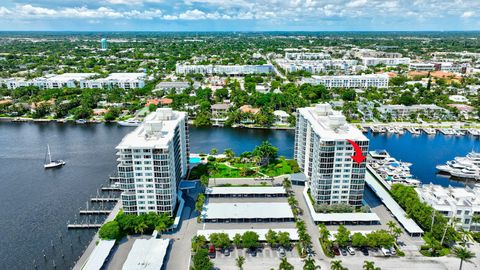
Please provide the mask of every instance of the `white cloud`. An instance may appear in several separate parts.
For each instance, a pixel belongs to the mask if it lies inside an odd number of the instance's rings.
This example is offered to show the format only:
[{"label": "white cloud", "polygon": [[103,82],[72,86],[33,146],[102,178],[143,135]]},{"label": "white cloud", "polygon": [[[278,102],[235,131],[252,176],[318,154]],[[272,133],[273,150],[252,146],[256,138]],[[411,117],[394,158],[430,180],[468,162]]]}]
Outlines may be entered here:
[{"label": "white cloud", "polygon": [[0,7],[0,16],[5,16],[11,14],[12,12],[8,9],[4,7]]},{"label": "white cloud", "polygon": [[368,1],[366,0],[355,0],[353,1],[352,1],[346,4],[346,7],[352,8],[361,7],[367,4]]},{"label": "white cloud", "polygon": [[193,9],[195,10],[187,10],[186,12],[182,13],[178,16],[180,18],[178,19],[189,20],[199,20],[204,19],[206,18],[206,14],[204,12],[197,9]]},{"label": "white cloud", "polygon": [[469,18],[474,16],[475,14],[475,12],[471,11],[467,11],[463,13],[461,17],[465,18]]}]

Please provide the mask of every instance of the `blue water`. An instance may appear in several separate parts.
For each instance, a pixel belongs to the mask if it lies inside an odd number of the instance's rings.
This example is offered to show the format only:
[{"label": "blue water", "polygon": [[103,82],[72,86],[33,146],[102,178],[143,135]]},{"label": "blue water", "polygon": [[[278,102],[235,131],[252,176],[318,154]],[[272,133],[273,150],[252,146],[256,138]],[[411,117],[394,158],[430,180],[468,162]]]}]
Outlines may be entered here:
[{"label": "blue water", "polygon": [[374,134],[369,133],[367,136],[371,140],[370,145],[370,149],[385,149],[394,157],[401,161],[409,162],[413,164],[411,168],[411,173],[424,183],[430,183],[439,184],[443,186],[462,186],[463,183],[450,180],[448,177],[437,175],[435,167],[448,161],[453,159],[457,156],[464,156],[473,149],[480,152],[480,140],[472,136],[446,136],[439,134],[433,136],[429,136],[425,134],[415,136],[408,133],[402,135]]},{"label": "blue water", "polygon": [[[109,124],[87,125],[16,123],[0,123],[0,185],[0,247],[0,269],[32,269],[35,263],[39,269],[54,269],[53,260],[58,269],[69,269],[90,241],[94,230],[67,231],[66,224],[74,219],[80,209],[106,180],[115,167],[116,162],[115,147],[124,135],[134,128]],[[431,182],[445,186],[463,184],[435,175],[435,166],[455,157],[465,155],[474,148],[480,151],[480,140],[468,136],[454,137],[439,135],[432,137],[422,135],[413,137],[409,134],[400,135],[378,135],[366,134],[371,140],[371,149],[386,149],[393,156],[403,161],[413,163],[412,173],[425,183]],[[190,127],[190,148],[193,153],[209,152],[211,148],[216,148],[221,152],[230,147],[236,154],[251,150],[263,141],[269,141],[278,148],[278,154],[289,158],[293,157],[294,137],[294,130],[275,130]],[[50,144],[53,157],[67,160],[67,166],[57,170],[44,170],[43,165],[46,143]],[[47,254],[47,259],[43,260],[43,253]]]}]

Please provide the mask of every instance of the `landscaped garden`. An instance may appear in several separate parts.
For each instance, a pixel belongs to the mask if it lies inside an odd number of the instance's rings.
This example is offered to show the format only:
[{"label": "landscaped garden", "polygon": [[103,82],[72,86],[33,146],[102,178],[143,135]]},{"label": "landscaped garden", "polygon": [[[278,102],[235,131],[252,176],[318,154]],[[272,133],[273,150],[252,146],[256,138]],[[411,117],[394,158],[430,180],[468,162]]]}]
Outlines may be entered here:
[{"label": "landscaped garden", "polygon": [[[258,146],[251,152],[245,152],[236,157],[232,150],[227,149],[220,158],[215,158],[214,155],[208,157],[208,163],[204,164],[200,164],[193,168],[190,174],[190,179],[198,179],[203,175],[207,175],[211,178],[229,178],[252,177],[257,177],[261,178],[272,177],[300,172],[300,170],[297,164],[294,160],[290,160],[283,157],[277,157],[278,149],[270,144],[269,142],[264,142]],[[211,153],[216,153],[216,149],[212,149]]]}]

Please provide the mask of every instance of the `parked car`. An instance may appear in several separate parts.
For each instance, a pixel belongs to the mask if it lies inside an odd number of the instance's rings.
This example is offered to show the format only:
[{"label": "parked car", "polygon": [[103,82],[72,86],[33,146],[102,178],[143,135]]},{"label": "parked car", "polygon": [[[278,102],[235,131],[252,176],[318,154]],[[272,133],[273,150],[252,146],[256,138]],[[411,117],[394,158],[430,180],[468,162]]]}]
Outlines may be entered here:
[{"label": "parked car", "polygon": [[249,252],[252,257],[256,257],[257,253],[257,249],[256,248],[252,248],[248,250],[248,254]]},{"label": "parked car", "polygon": [[347,250],[350,255],[355,255],[355,251],[353,247],[349,246],[348,245]]},{"label": "parked car", "polygon": [[393,247],[392,247],[389,249],[392,256],[396,256],[397,254],[396,249]]},{"label": "parked car", "polygon": [[367,247],[363,247],[362,246],[361,251],[364,256],[368,256],[369,254],[368,248]]},{"label": "parked car", "polygon": [[381,251],[384,256],[391,256],[391,253],[389,249],[382,247],[381,246]]},{"label": "parked car", "polygon": [[333,252],[335,256],[340,256],[340,251],[338,247],[332,247],[332,252]]},{"label": "parked car", "polygon": [[230,250],[227,248],[225,248],[223,252],[223,253],[225,256],[229,256],[230,254]]},{"label": "parked car", "polygon": [[347,256],[348,254],[346,249],[344,248],[342,248],[340,249],[342,256]]},{"label": "parked car", "polygon": [[279,251],[279,256],[282,258],[286,256],[286,252],[284,248],[280,248]]},{"label": "parked car", "polygon": [[209,258],[213,258],[212,259],[216,257],[216,249],[214,245],[210,245],[208,254]]}]

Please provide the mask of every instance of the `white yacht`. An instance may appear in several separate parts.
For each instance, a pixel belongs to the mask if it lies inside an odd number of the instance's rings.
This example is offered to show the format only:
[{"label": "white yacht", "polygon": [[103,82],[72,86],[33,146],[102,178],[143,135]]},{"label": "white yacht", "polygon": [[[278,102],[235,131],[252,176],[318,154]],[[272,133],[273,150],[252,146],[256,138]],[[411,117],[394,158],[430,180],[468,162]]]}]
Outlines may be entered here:
[{"label": "white yacht", "polygon": [[457,157],[453,160],[446,162],[446,165],[439,165],[435,168],[440,172],[449,174],[453,177],[461,178],[466,179],[471,179],[480,180],[480,153],[473,151],[469,153],[464,157]]},{"label": "white yacht", "polygon": [[433,128],[423,128],[423,131],[428,135],[435,135],[437,131]]},{"label": "white yacht", "polygon": [[47,151],[44,164],[44,168],[47,169],[51,168],[60,167],[66,164],[66,162],[62,160],[52,160],[49,146],[47,143]]},{"label": "white yacht", "polygon": [[377,150],[375,151],[370,151],[368,160],[369,166],[384,179],[386,184],[383,185],[388,185],[388,189],[392,184],[399,183],[411,186],[418,186],[422,183],[420,181],[414,178],[410,172],[410,167],[413,164],[406,162],[402,162],[390,156],[386,150]]},{"label": "white yacht", "polygon": [[130,119],[123,121],[119,121],[118,124],[122,126],[133,126],[131,127],[139,126],[142,122],[142,121],[134,119],[135,118],[130,118]]}]

